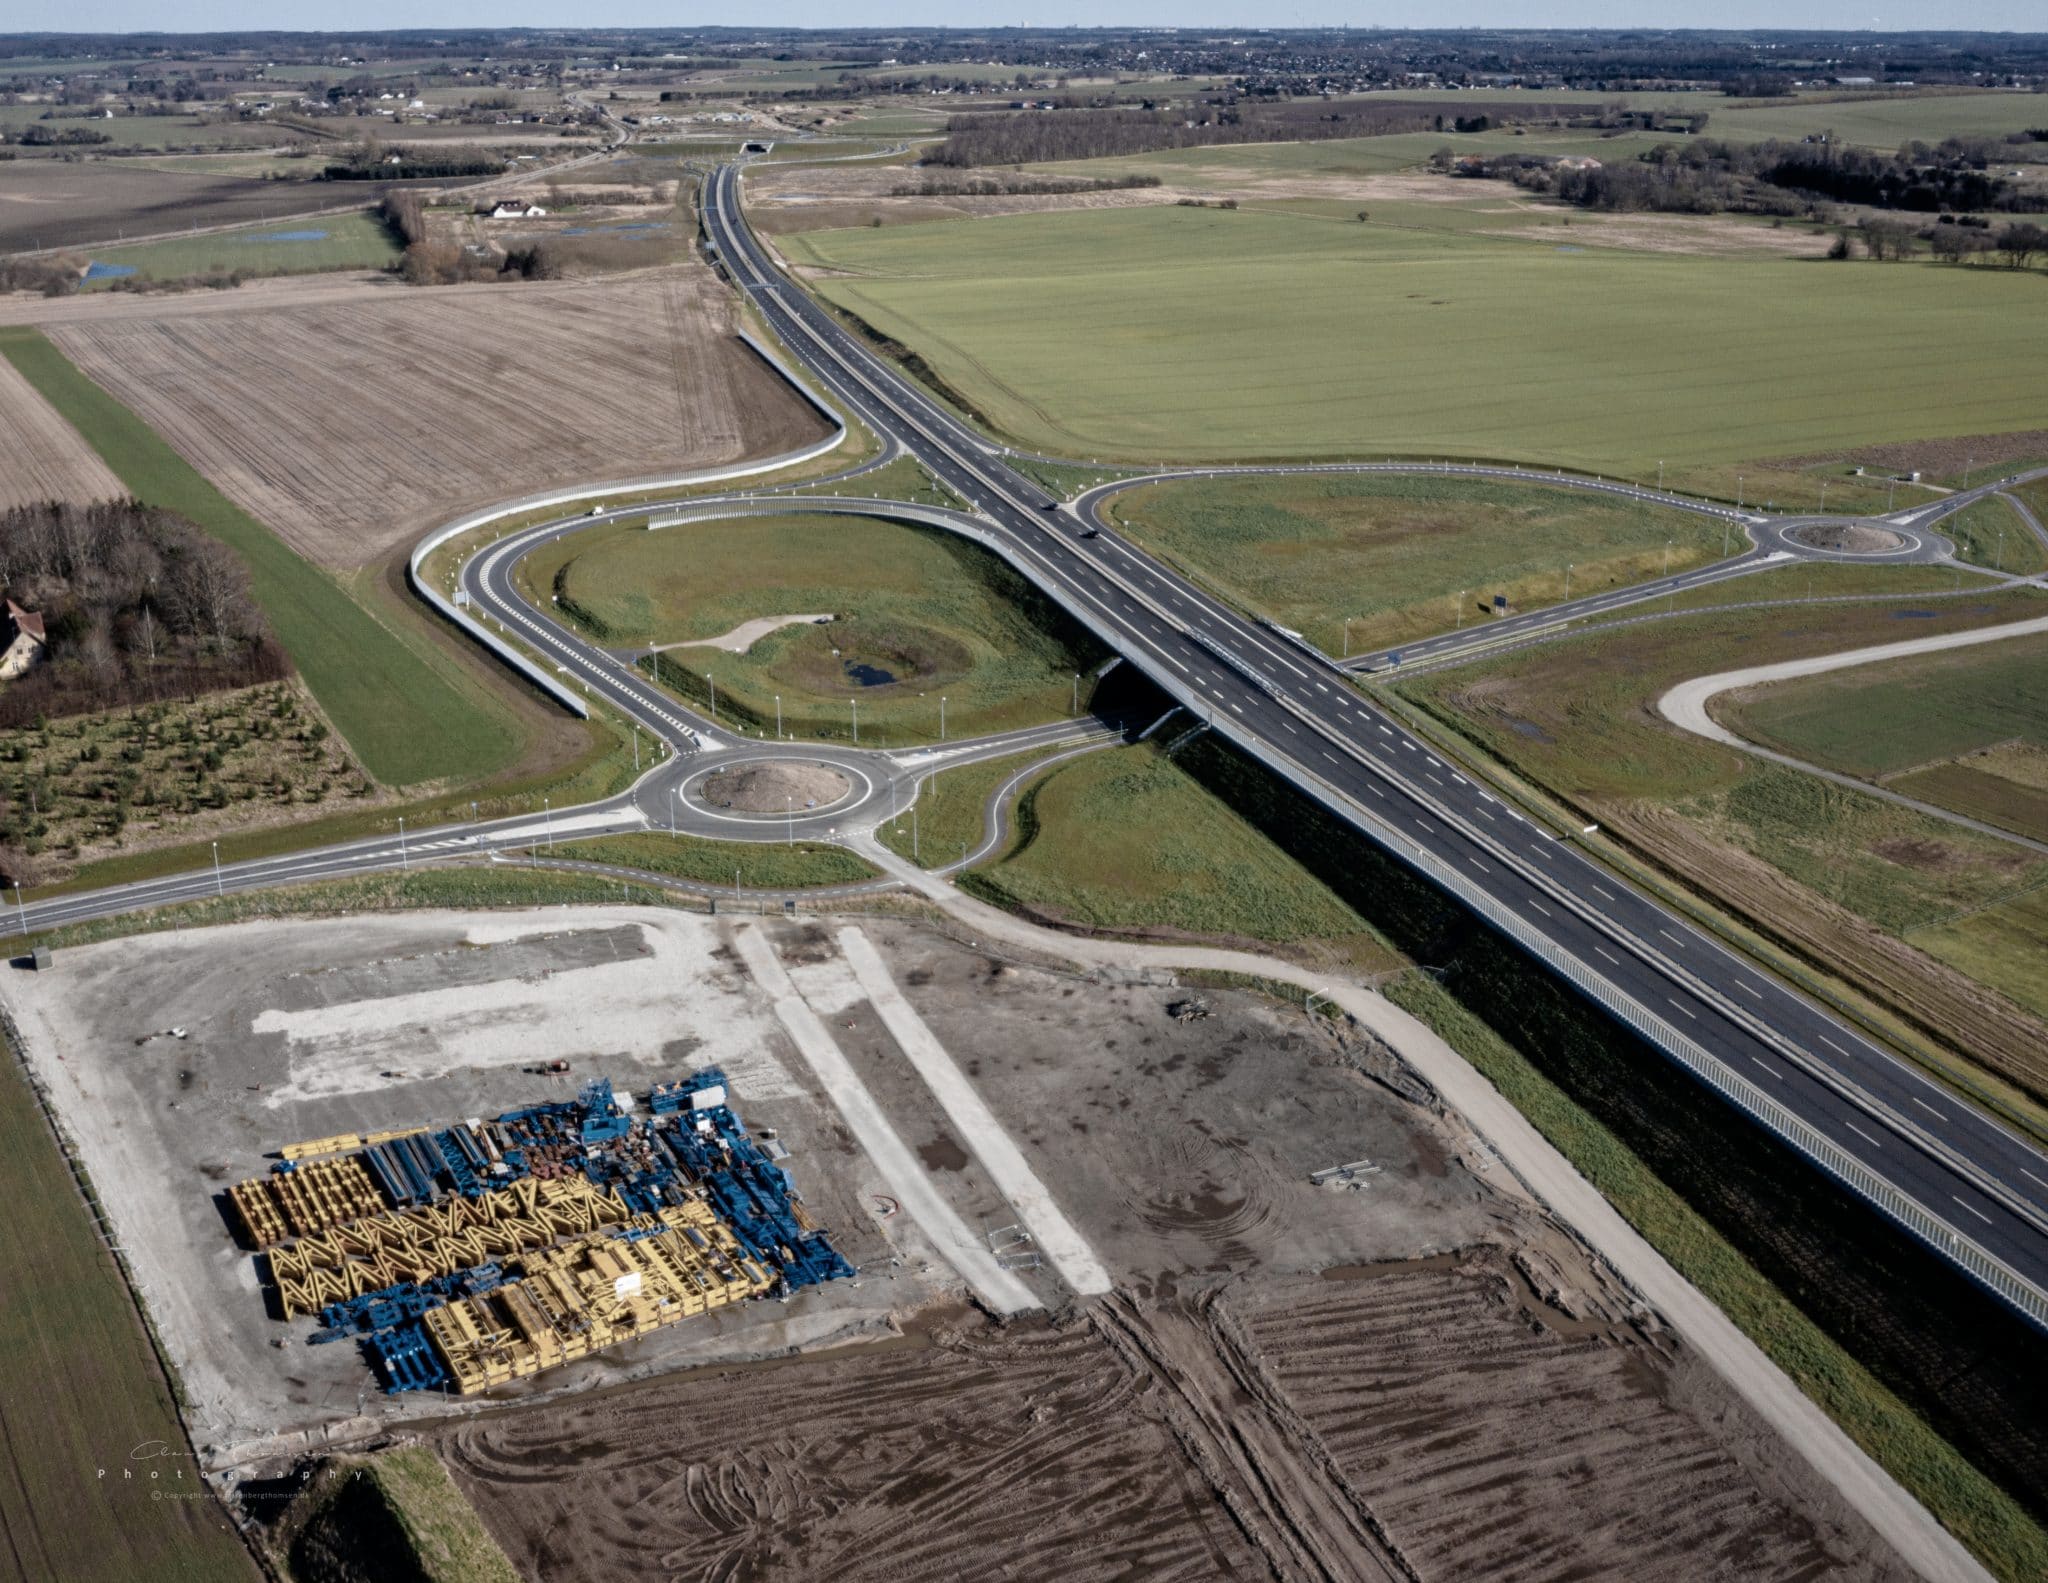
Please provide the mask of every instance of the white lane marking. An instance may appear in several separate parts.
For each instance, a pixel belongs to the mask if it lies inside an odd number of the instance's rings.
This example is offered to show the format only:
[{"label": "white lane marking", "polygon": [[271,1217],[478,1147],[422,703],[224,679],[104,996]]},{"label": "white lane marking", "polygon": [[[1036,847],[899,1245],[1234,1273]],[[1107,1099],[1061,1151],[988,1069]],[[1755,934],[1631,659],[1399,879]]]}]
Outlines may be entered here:
[{"label": "white lane marking", "polygon": [[1545,917],[1549,917],[1553,916],[1547,908],[1532,899],[1529,904],[1531,906]]},{"label": "white lane marking", "polygon": [[1614,897],[1597,884],[1589,884],[1589,888],[1605,900],[1609,901],[1613,901]]},{"label": "white lane marking", "polygon": [[1761,993],[1746,982],[1737,978],[1736,986],[1755,998],[1762,999]]},{"label": "white lane marking", "polygon": [[1951,1195],[1954,1201],[1988,1225],[1993,1223],[1991,1218],[1955,1195]]},{"label": "white lane marking", "polygon": [[1595,948],[1598,953],[1612,963],[1616,965],[1621,965],[1621,959],[1608,952],[1604,947],[1596,945]]},{"label": "white lane marking", "polygon": [[1766,1062],[1759,1057],[1751,1056],[1752,1061],[1774,1080],[1782,1083],[1783,1077]]},{"label": "white lane marking", "polygon": [[1480,816],[1488,819],[1493,822],[1493,816],[1489,811],[1484,808],[1476,810]]},{"label": "white lane marking", "polygon": [[1373,795],[1384,798],[1384,794],[1375,783],[1367,782],[1367,788]]},{"label": "white lane marking", "polygon": [[1845,1056],[1850,1056],[1852,1053],[1825,1035],[1819,1035],[1821,1042]]},{"label": "white lane marking", "polygon": [[1468,855],[1468,860],[1472,865],[1483,873],[1489,873],[1491,872],[1484,863],[1477,858]]},{"label": "white lane marking", "polygon": [[1667,930],[1660,928],[1658,932],[1665,938],[1671,941],[1680,948],[1683,949],[1684,943],[1680,938],[1672,934]]},{"label": "white lane marking", "polygon": [[1325,751],[1321,754],[1326,760],[1334,764],[1339,762],[1335,756]]},{"label": "white lane marking", "polygon": [[1674,999],[1667,997],[1667,1003],[1688,1017],[1689,1020],[1697,1020],[1695,1014]]},{"label": "white lane marking", "polygon": [[1282,719],[1281,725],[1292,734],[1300,734],[1289,720]]},{"label": "white lane marking", "polygon": [[1433,827],[1423,820],[1419,818],[1415,820],[1417,827],[1427,833],[1434,833]]},{"label": "white lane marking", "polygon": [[2021,1169],[2022,1173],[2042,1187],[2048,1188],[2048,1181],[2045,1181],[2040,1177],[2022,1167]]},{"label": "white lane marking", "polygon": [[1914,1096],[1908,1096],[1912,1098],[1912,1102],[1918,1105],[1923,1109],[1943,1120],[1949,1119],[1937,1108]]},{"label": "white lane marking", "polygon": [[1876,1139],[1852,1123],[1844,1123],[1849,1129],[1874,1147],[1881,1148],[1882,1144]]}]

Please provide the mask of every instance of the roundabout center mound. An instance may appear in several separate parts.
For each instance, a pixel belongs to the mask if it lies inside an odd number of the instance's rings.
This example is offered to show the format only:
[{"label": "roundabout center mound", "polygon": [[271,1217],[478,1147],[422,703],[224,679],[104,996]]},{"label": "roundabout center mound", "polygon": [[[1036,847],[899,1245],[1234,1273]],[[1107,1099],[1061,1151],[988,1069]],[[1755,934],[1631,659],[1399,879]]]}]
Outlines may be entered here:
[{"label": "roundabout center mound", "polygon": [[1893,530],[1861,522],[1815,524],[1794,530],[1789,536],[1812,548],[1846,554],[1887,554],[1906,547],[1908,539]]},{"label": "roundabout center mound", "polygon": [[853,787],[845,774],[826,765],[795,761],[769,761],[744,764],[709,774],[698,789],[698,796],[706,803],[744,813],[782,814],[789,810],[828,807],[848,797]]}]

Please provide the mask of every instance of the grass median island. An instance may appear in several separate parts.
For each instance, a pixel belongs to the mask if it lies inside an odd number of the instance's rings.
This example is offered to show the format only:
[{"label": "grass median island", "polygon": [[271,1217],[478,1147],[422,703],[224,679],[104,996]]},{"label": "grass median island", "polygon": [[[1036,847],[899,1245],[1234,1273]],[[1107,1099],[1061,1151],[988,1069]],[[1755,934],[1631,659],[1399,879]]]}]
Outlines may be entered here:
[{"label": "grass median island", "polygon": [[1748,547],[1746,538],[1696,514],[1586,491],[1462,478],[1391,475],[1214,478],[1145,485],[1112,500],[1113,517],[1142,545],[1192,572],[1242,607],[1297,629],[1328,654],[1344,654],[1346,618],[1352,619],[1350,652],[1379,648],[1455,627],[1488,619],[1492,597],[1505,593],[1513,610],[1538,608],[1562,599],[1569,564],[1571,593],[1577,597],[1693,567]]},{"label": "grass median island", "polygon": [[0,1531],[5,1531],[12,1575],[125,1583],[128,1579],[254,1580],[258,1575],[226,1517],[202,1484],[185,1443],[172,1393],[117,1267],[104,1245],[4,1035],[0,1035],[0,1191],[9,1210],[0,1224],[0,1416],[7,1430],[0,1458]]},{"label": "grass median island", "polygon": [[1640,625],[1605,627],[1544,647],[1394,684],[1395,696],[1607,833],[1687,889],[1726,909],[1770,941],[1901,1017],[1925,1043],[1922,1054],[1952,1079],[1982,1090],[1980,1073],[2021,1108],[2048,1097],[2047,1002],[2038,987],[2020,997],[2009,979],[1989,989],[1968,977],[1978,958],[2010,953],[2008,906],[2048,882],[2048,858],[1679,731],[1656,715],[1655,702],[1672,684],[1702,674],[2048,614],[2031,592],[1996,591],[1977,599],[1710,612]]},{"label": "grass median island", "polygon": [[[900,746],[938,741],[941,697],[946,699],[946,734],[959,738],[1057,719],[1073,708],[1076,674],[1086,706],[1088,674],[1104,657],[1094,642],[991,553],[943,531],[866,517],[794,514],[786,517],[744,517],[664,529],[601,529],[545,546],[521,564],[526,591],[610,645],[663,648],[654,663],[659,679],[698,708],[715,708],[720,722],[773,734],[779,697],[783,730],[793,736],[846,741],[857,713],[863,746]],[[713,643],[751,622],[827,614],[830,622],[802,621],[755,634],[743,654]]]},{"label": "grass median island", "polygon": [[322,708],[373,778],[390,785],[486,776],[513,763],[523,745],[516,724],[503,707],[489,707],[482,684],[458,685],[444,662],[437,666],[353,600],[342,588],[224,496],[135,415],[85,376],[35,330],[0,329],[0,355],[4,355],[95,448],[136,499],[179,513],[236,551],[250,572],[255,597]]},{"label": "grass median island", "polygon": [[[1363,915],[1321,881],[1312,869],[1280,848],[1155,743],[1090,753],[1054,767],[1025,787],[1017,802],[1010,845],[962,877],[961,888],[994,904],[1064,926],[1141,936],[1199,936],[1299,947],[1366,972],[1384,971],[1398,960]],[[1187,754],[1228,752],[1198,743],[1182,750]]]},{"label": "grass median island", "polygon": [[561,842],[551,856],[642,870],[706,885],[730,887],[736,880],[747,889],[779,890],[836,886],[859,883],[877,876],[873,865],[841,847],[810,841],[720,841],[651,832]]},{"label": "grass median island", "polygon": [[2010,505],[1994,496],[1982,499],[1940,520],[1934,527],[1955,541],[1957,557],[1966,563],[2029,577],[2048,567],[2048,552]]},{"label": "grass median island", "polygon": [[1597,1115],[1533,1061],[1434,979],[1420,972],[1403,975],[1384,988],[1388,998],[1422,1020],[1456,1049],[1594,1185],[1630,1225],[1727,1316],[1860,1446],[2003,1579],[2039,1578],[2048,1567],[2048,1537],[2037,1518],[1969,1460],[1843,1344],[1806,1313],[1789,1293]]},{"label": "grass median island", "polygon": [[1084,457],[1205,460],[1372,454],[1508,458],[1645,479],[1657,467],[1825,453],[1876,441],[1996,433],[2036,427],[2048,397],[2048,316],[2033,311],[2040,280],[2024,271],[1664,254],[1561,245],[1562,230],[1524,239],[1357,224],[1283,213],[1163,205],[801,233],[784,244],[821,294],[919,354],[997,428],[1031,450]]},{"label": "grass median island", "polygon": [[892,851],[929,869],[961,861],[978,848],[986,832],[985,814],[989,800],[1014,773],[1049,757],[1044,749],[1032,749],[1017,754],[940,771],[922,783],[913,809],[876,828],[877,839]]},{"label": "grass median island", "polygon": [[1744,696],[1729,697],[1716,707],[1721,718],[1743,736],[1769,747],[2039,839],[2048,841],[2048,636],[2037,635],[1916,656],[1783,682]]}]

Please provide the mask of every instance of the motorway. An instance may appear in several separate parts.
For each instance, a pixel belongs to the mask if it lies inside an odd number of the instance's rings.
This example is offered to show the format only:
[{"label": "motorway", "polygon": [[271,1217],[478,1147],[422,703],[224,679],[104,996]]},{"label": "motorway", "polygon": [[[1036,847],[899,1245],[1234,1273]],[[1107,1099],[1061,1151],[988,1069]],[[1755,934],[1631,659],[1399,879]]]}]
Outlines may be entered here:
[{"label": "motorway", "polygon": [[1247,619],[1009,468],[997,449],[898,375],[780,272],[743,221],[738,167],[722,166],[705,188],[705,230],[723,265],[785,347],[834,398],[923,464],[974,508],[957,526],[990,546],[1213,729],[1502,928],[1599,1003],[2032,1315],[2048,1323],[2048,1158],[1581,854],[1570,842],[1524,819],[1369,704],[1326,658],[1277,630]]}]

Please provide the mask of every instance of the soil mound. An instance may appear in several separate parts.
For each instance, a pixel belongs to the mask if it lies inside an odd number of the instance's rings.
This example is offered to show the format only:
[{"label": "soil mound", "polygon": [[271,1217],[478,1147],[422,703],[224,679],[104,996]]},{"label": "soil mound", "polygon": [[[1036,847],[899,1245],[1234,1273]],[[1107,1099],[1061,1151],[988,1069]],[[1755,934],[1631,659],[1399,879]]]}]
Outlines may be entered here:
[{"label": "soil mound", "polygon": [[852,784],[844,774],[825,765],[792,761],[774,761],[742,765],[707,776],[698,792],[705,803],[746,813],[781,814],[792,808],[803,809],[829,806],[849,796]]},{"label": "soil mound", "polygon": [[1907,539],[1892,530],[1860,522],[1814,524],[1794,530],[1790,537],[1813,548],[1847,554],[1881,554],[1896,551],[1906,546]]}]

